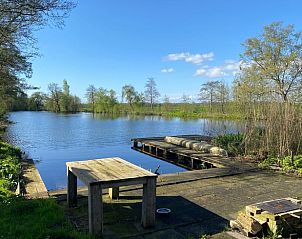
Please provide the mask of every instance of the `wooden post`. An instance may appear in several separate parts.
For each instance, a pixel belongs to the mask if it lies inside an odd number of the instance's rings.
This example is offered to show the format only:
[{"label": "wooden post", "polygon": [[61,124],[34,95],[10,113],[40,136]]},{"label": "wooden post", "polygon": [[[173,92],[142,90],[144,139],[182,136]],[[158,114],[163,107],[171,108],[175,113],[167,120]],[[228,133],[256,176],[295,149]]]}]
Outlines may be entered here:
[{"label": "wooden post", "polygon": [[112,199],[117,199],[119,196],[119,187],[115,187],[113,188],[109,188],[109,197]]},{"label": "wooden post", "polygon": [[163,151],[163,157],[167,159],[168,157],[167,158],[168,154],[167,156],[167,150],[165,148]]},{"label": "wooden post", "polygon": [[138,143],[139,142],[135,141],[134,141],[133,145],[134,143],[134,148],[137,148],[138,147]]},{"label": "wooden post", "polygon": [[67,199],[68,205],[69,207],[73,207],[77,205],[77,177],[70,171],[68,167],[67,168]]},{"label": "wooden post", "polygon": [[155,220],[156,200],[156,177],[148,177],[147,180],[146,184],[143,185],[143,192],[142,211],[142,226],[145,228],[151,227],[155,226]]},{"label": "wooden post", "polygon": [[194,169],[194,160],[195,159],[191,158],[191,168]]},{"label": "wooden post", "polygon": [[103,233],[103,211],[102,194],[102,190],[100,185],[94,184],[90,184],[88,187],[88,207],[89,227],[89,232],[95,235],[99,235]]}]

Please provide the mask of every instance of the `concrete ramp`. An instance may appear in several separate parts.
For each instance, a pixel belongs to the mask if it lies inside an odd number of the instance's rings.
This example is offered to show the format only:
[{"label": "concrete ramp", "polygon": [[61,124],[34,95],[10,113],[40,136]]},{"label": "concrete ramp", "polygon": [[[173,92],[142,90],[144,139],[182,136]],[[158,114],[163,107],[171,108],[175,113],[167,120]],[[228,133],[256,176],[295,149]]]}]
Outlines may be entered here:
[{"label": "concrete ramp", "polygon": [[24,185],[25,189],[24,195],[28,198],[48,198],[49,196],[48,191],[37,169],[33,160],[31,159],[26,159],[28,160],[23,160],[21,164],[22,165],[23,173],[23,178],[25,181]]}]

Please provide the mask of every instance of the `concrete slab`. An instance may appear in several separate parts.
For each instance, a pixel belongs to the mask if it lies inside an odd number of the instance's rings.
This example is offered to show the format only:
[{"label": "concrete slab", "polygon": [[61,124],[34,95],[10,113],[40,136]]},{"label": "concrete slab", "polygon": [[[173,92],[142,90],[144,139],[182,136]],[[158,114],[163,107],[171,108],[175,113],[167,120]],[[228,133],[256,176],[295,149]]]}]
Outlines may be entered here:
[{"label": "concrete slab", "polygon": [[36,167],[32,159],[25,159],[27,160],[22,160],[21,164],[22,166],[23,178],[25,182],[25,197],[30,198],[48,198],[49,196],[48,191]]},{"label": "concrete slab", "polygon": [[[166,175],[161,175],[162,182],[170,182],[166,184],[159,182],[157,189],[157,208],[164,207],[170,208],[172,212],[169,216],[164,217],[157,215],[156,222],[156,228],[145,230],[140,226],[141,200],[141,187],[124,187],[120,189],[121,197],[117,200],[110,200],[107,194],[104,195],[105,207],[104,205],[105,225],[104,238],[169,238],[165,235],[173,235],[177,238],[199,238],[203,235],[220,235],[216,233],[223,232],[224,237],[212,237],[215,238],[232,238],[232,234],[228,235],[224,232],[227,228],[230,219],[235,219],[238,211],[242,209],[247,205],[267,200],[286,197],[302,197],[301,179],[299,178],[284,175],[270,171],[254,171],[241,174],[227,176],[196,179],[192,181],[188,181],[184,180],[187,174]],[[71,221],[75,221],[80,230],[86,230],[87,218],[87,207],[86,188],[81,188],[78,193],[84,196],[79,200],[81,203],[78,208],[70,210],[66,209],[66,212]],[[60,204],[65,208],[64,190],[50,192],[51,195],[61,199]]]}]

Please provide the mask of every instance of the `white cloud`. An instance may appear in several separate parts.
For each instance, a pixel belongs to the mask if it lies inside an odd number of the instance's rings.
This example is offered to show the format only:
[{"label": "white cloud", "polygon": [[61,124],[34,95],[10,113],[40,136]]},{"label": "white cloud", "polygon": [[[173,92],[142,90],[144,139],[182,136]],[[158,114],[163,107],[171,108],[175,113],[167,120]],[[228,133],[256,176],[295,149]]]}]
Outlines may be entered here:
[{"label": "white cloud", "polygon": [[205,68],[207,69],[203,68],[197,69],[196,74],[195,72],[195,76],[205,76],[209,78],[216,78],[225,76],[226,74],[223,70],[222,68],[218,67],[213,67],[209,68]]},{"label": "white cloud", "polygon": [[164,73],[170,73],[174,72],[174,69],[172,68],[165,68],[161,69],[161,72]]},{"label": "white cloud", "polygon": [[214,53],[212,52],[207,53],[203,54],[192,54],[187,52],[185,53],[176,53],[170,54],[164,58],[166,59],[164,60],[171,61],[183,61],[194,64],[200,64],[205,61],[212,61],[214,57]]},{"label": "white cloud", "polygon": [[196,71],[195,76],[204,76],[210,78],[216,78],[230,75],[234,75],[240,71],[240,67],[242,67],[242,61],[226,60],[223,65],[219,66],[215,66],[211,67],[207,66],[203,66]]}]

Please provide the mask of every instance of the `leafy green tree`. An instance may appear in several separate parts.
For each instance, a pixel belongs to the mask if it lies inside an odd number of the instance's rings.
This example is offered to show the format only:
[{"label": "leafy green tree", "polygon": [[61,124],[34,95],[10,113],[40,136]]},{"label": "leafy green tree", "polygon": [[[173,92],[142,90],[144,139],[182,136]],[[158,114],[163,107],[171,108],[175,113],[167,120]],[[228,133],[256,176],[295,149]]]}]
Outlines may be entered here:
[{"label": "leafy green tree", "polygon": [[134,103],[138,101],[139,99],[138,93],[137,92],[133,86],[131,85],[124,85],[122,89],[122,99],[125,99],[129,105],[132,111],[134,110]]},{"label": "leafy green tree", "polygon": [[46,95],[44,93],[40,92],[34,92],[30,97],[28,101],[28,109],[34,111],[40,111],[44,109],[45,102],[46,98]]},{"label": "leafy green tree", "polygon": [[22,91],[21,91],[17,93],[16,97],[11,101],[10,110],[14,111],[18,111],[27,110],[28,108],[28,95]]},{"label": "leafy green tree", "polygon": [[296,101],[302,88],[302,43],[301,32],[296,32],[293,25],[283,26],[282,22],[276,22],[264,27],[263,33],[257,37],[247,39],[244,44],[245,50],[241,57],[243,61],[241,73],[238,77],[242,87],[249,88],[259,96],[267,96],[278,101],[281,100],[284,102],[291,101]]},{"label": "leafy green tree", "polygon": [[62,94],[62,90],[57,83],[50,83],[48,86],[49,95],[48,104],[48,110],[56,112],[56,113],[61,112],[61,110],[60,99]]},{"label": "leafy green tree", "polygon": [[69,107],[69,111],[67,112],[73,112],[71,113],[79,112],[80,110],[81,105],[81,101],[80,98],[75,95],[74,96],[70,96]]},{"label": "leafy green tree", "polygon": [[95,86],[93,85],[89,85],[86,91],[86,95],[85,95],[88,102],[91,106],[91,109],[94,114],[95,111],[95,106],[96,98],[97,90]]},{"label": "leafy green tree", "polygon": [[101,113],[113,113],[114,111],[115,106],[117,105],[117,101],[116,92],[113,90],[108,90],[101,87],[98,91],[96,95],[96,112]]},{"label": "leafy green tree", "polygon": [[70,97],[70,92],[69,90],[70,86],[68,84],[67,80],[64,79],[63,82],[63,90],[60,96],[60,111],[65,112],[72,112],[73,110],[71,108],[72,102],[73,100],[71,95]]},{"label": "leafy green tree", "polygon": [[142,108],[144,106],[145,102],[145,98],[144,93],[141,92],[141,93],[136,92],[136,94],[134,100],[134,104],[137,108],[138,107]]},{"label": "leafy green tree", "polygon": [[33,32],[48,24],[50,24],[61,27],[64,19],[75,5],[75,4],[69,1],[59,0],[25,0],[13,1],[5,0],[0,2],[0,103],[0,111],[3,115],[12,105],[12,101],[19,98],[23,94],[24,89],[28,88],[25,79],[31,77],[32,69],[30,61],[37,53]]}]

